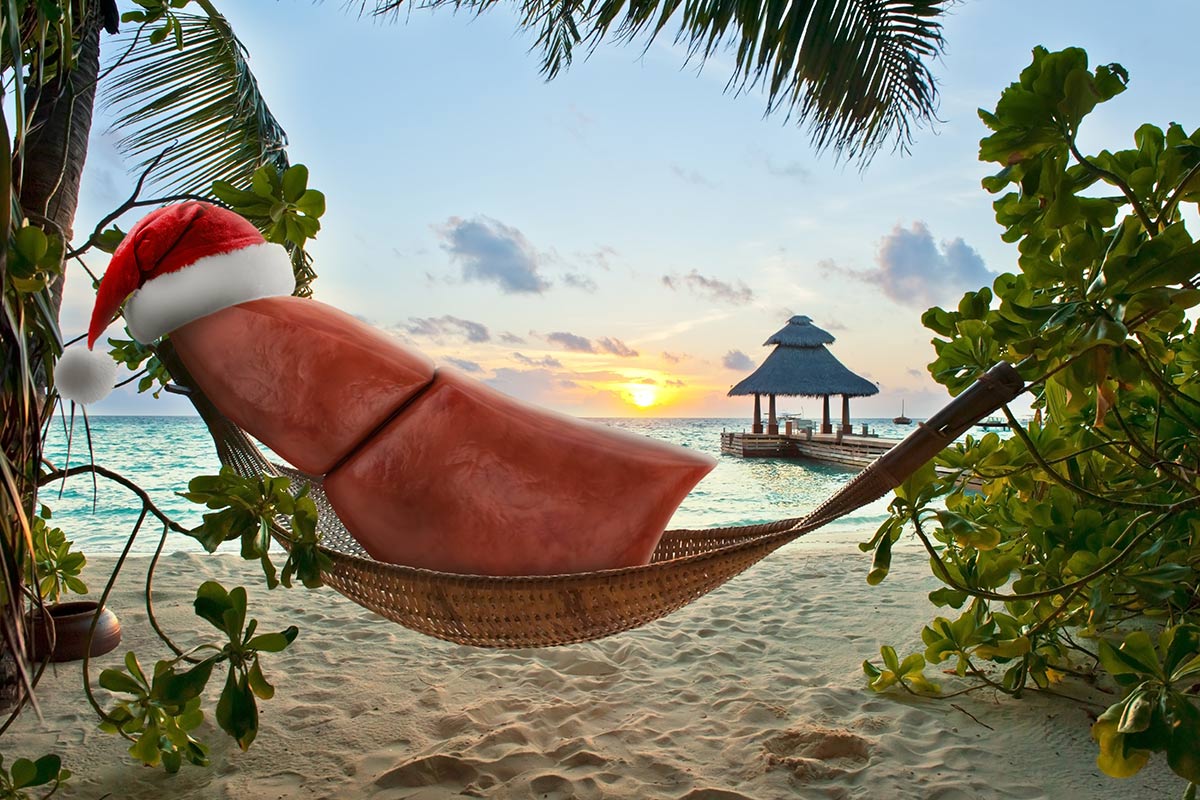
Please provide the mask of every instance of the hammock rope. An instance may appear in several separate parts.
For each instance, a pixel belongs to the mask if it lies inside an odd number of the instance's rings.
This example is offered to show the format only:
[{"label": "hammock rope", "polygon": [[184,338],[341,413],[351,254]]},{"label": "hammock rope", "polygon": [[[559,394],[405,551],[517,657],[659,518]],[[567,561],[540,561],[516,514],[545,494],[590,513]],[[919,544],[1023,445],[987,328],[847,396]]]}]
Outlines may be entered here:
[{"label": "hammock rope", "polygon": [[346,529],[326,499],[319,478],[270,462],[245,432],[221,414],[195,385],[167,341],[158,347],[158,357],[196,408],[212,436],[220,462],[243,476],[282,475],[291,478],[296,489],[306,485],[317,506],[321,546],[333,564],[323,575],[327,584],[354,602],[412,630],[449,641],[479,647],[545,647],[593,640],[645,625],[687,605],[741,573],[778,548],[887,494],[974,424],[1020,394],[1025,385],[1012,365],[998,364],[895,447],[884,454],[806,516],[757,525],[665,532],[648,565],[608,570],[545,576],[503,577],[447,573],[374,561]]}]

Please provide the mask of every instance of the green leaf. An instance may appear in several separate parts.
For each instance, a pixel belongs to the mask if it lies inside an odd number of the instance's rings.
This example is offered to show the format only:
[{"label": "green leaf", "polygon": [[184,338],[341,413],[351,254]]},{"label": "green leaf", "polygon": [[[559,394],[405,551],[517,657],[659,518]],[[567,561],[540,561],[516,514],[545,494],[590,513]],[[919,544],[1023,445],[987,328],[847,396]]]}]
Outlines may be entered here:
[{"label": "green leaf", "polygon": [[937,476],[935,465],[931,460],[914,472],[895,489],[895,495],[913,504],[919,504],[920,499],[923,495],[936,480]]},{"label": "green leaf", "polygon": [[14,788],[21,788],[32,785],[36,777],[37,770],[33,762],[25,758],[18,758],[13,763],[10,772]]},{"label": "green leaf", "polygon": [[101,687],[113,692],[123,692],[138,695],[144,691],[144,687],[133,678],[123,672],[112,669],[104,669],[99,676],[99,683]]},{"label": "green leaf", "polygon": [[247,642],[246,648],[266,652],[280,652],[290,645],[298,635],[298,627],[290,626],[282,632],[265,634],[254,637]]},{"label": "green leaf", "polygon": [[32,781],[23,785],[30,786],[36,786],[50,783],[61,777],[64,781],[70,776],[70,772],[62,770],[60,756],[53,754],[49,754],[40,757],[34,762],[35,772]]},{"label": "green leaf", "polygon": [[318,217],[323,216],[326,210],[326,200],[323,193],[314,189],[307,189],[299,199],[295,201],[296,208],[301,212],[309,217]]},{"label": "green leaf", "polygon": [[124,657],[124,661],[127,671],[144,687],[148,689],[150,684],[134,652],[129,650]]},{"label": "green leaf", "polygon": [[49,241],[45,233],[39,228],[30,225],[17,229],[13,234],[13,245],[17,253],[28,262],[32,264],[38,264],[46,254],[49,248]]},{"label": "green leaf", "polygon": [[[248,61],[248,54],[225,18],[219,15],[177,13],[170,29],[160,28],[103,82],[104,100],[115,112],[114,129],[121,135],[116,144],[123,154],[139,159],[133,167],[139,171],[161,155],[150,181],[167,193],[203,193],[216,179],[245,187],[256,170],[266,162],[281,170],[287,169],[286,134],[267,105]],[[175,146],[162,155],[163,143],[175,141]]]},{"label": "green leaf", "polygon": [[890,535],[884,535],[880,540],[876,548],[871,568],[867,576],[867,583],[872,586],[877,585],[885,579],[890,569],[892,540]]},{"label": "green leaf", "polygon": [[170,672],[156,677],[154,696],[170,704],[181,706],[200,696],[206,686],[218,658],[214,656],[203,661],[182,673]]},{"label": "green leaf", "polygon": [[157,724],[152,721],[129,749],[130,755],[148,766],[156,766],[160,763],[161,753],[159,746],[160,733]]},{"label": "green leaf", "polygon": [[1149,760],[1150,753],[1145,750],[1126,748],[1125,735],[1118,732],[1118,722],[1123,711],[1123,702],[1109,707],[1092,726],[1092,736],[1098,742],[1100,749],[1096,764],[1105,774],[1115,778],[1131,777],[1141,770]]},{"label": "green leaf", "polygon": [[248,685],[254,695],[263,700],[269,700],[274,696],[275,690],[273,686],[266,680],[261,670],[260,660],[256,658],[247,674]]},{"label": "green leaf", "polygon": [[[1179,670],[1181,664],[1200,656],[1200,628],[1193,625],[1180,625],[1167,629],[1160,637],[1160,650],[1163,654],[1163,672],[1170,677]],[[1143,572],[1141,576],[1144,580],[1148,575],[1165,583],[1187,582],[1193,573],[1183,565],[1171,564],[1162,564],[1157,568]]]},{"label": "green leaf", "polygon": [[1200,783],[1200,713],[1189,696],[1174,694],[1168,703],[1172,718],[1170,743],[1167,752],[1168,766],[1177,774],[1194,784]]},{"label": "green leaf", "polygon": [[255,698],[247,683],[236,679],[235,671],[231,669],[216,708],[216,719],[219,726],[235,740],[243,751],[248,748],[256,736],[258,728],[258,716]]},{"label": "green leaf", "polygon": [[225,614],[231,607],[229,593],[218,583],[214,581],[206,581],[197,589],[197,596],[194,602],[195,613],[218,629],[227,632],[225,618]]},{"label": "green leaf", "polygon": [[946,587],[942,587],[928,594],[928,598],[933,605],[942,606],[947,606],[955,608],[961,608],[962,604],[966,601],[968,595],[964,592]]},{"label": "green leaf", "polygon": [[289,203],[297,203],[304,194],[307,188],[309,174],[307,168],[303,165],[294,165],[287,169],[282,175],[282,189],[283,199]]},{"label": "green leaf", "polygon": [[1125,702],[1125,707],[1118,724],[1118,732],[1124,734],[1140,732],[1148,729],[1158,700],[1157,694],[1142,690],[1133,692]]}]

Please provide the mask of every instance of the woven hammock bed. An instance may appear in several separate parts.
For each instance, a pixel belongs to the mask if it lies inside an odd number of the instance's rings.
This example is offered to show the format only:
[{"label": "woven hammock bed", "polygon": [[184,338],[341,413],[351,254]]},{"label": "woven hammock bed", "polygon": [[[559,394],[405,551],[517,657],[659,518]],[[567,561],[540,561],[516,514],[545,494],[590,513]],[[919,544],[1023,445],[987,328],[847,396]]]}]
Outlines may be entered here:
[{"label": "woven hammock bed", "polygon": [[1011,365],[999,364],[806,516],[749,526],[665,532],[648,565],[581,573],[519,577],[496,577],[439,572],[373,560],[341,523],[322,490],[320,479],[269,461],[247,434],[221,414],[195,386],[167,342],[157,352],[182,394],[187,395],[211,432],[220,462],[245,477],[279,474],[291,478],[295,489],[307,485],[318,509],[321,546],[333,564],[324,574],[324,582],[354,602],[412,630],[444,640],[479,647],[544,647],[589,641],[636,628],[667,615],[710,592],[787,543],[887,494],[975,423],[1023,391],[1023,383]]}]

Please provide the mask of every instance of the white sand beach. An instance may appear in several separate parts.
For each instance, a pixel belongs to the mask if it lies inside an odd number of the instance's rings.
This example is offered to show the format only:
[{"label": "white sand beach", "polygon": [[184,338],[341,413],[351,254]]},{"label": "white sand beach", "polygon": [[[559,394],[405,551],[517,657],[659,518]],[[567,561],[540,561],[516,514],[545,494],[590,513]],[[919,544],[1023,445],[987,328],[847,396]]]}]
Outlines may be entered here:
[{"label": "white sand beach", "polygon": [[[245,754],[208,719],[197,734],[212,746],[212,768],[185,766],[175,777],[131,763],[122,740],[99,731],[81,694],[79,664],[61,665],[40,684],[43,722],[28,712],[4,738],[5,759],[58,752],[76,776],[62,796],[70,798],[522,798],[935,798],[939,800],[986,798],[1175,798],[1183,787],[1159,758],[1135,778],[1117,782],[1098,773],[1084,706],[1041,694],[1016,701],[982,692],[941,701],[870,692],[859,666],[886,642],[911,652],[930,613],[924,594],[933,585],[915,552],[897,553],[893,574],[880,588],[866,586],[867,557],[791,546],[692,606],[644,629],[592,643],[544,650],[488,651],[431,640],[382,620],[329,590],[266,590],[254,562],[177,553],[162,559],[156,580],[156,606],[163,626],[182,644],[194,643],[207,625],[192,614],[193,591],[206,577],[250,588],[252,612],[269,631],[294,622],[302,631],[288,652],[266,657],[265,673],[278,689],[275,699],[260,703],[262,730]],[[147,667],[167,653],[149,628],[139,594],[147,559],[131,560],[111,602],[125,628],[123,645],[94,665],[94,675],[133,648]],[[85,574],[95,590],[112,559],[95,558]]]}]

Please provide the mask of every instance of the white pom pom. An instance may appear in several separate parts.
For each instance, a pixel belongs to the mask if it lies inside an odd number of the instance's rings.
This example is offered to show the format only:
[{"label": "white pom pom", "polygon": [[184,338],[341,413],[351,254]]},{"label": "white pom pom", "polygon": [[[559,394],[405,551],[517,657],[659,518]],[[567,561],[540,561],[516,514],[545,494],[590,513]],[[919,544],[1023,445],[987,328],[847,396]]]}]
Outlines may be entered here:
[{"label": "white pom pom", "polygon": [[95,403],[107,396],[111,391],[116,380],[118,364],[106,353],[90,350],[81,345],[65,350],[55,369],[55,385],[62,398],[84,404]]}]

